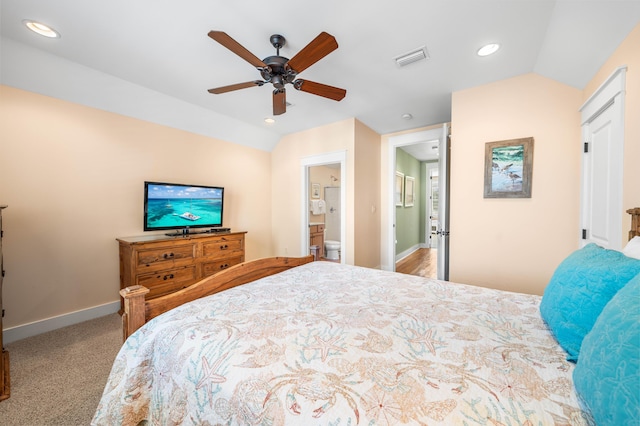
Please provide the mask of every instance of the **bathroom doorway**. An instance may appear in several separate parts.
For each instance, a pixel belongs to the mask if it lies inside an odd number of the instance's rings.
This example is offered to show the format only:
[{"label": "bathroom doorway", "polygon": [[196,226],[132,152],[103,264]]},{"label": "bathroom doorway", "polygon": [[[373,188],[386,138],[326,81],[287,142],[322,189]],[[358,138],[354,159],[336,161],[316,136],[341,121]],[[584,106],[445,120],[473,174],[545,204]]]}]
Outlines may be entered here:
[{"label": "bathroom doorway", "polygon": [[303,185],[301,197],[302,201],[302,210],[301,249],[303,254],[313,253],[317,252],[319,259],[342,263],[346,263],[347,253],[346,249],[347,245],[345,228],[346,218],[344,206],[346,202],[345,180],[346,152],[337,152],[304,158],[301,162],[302,178]]}]

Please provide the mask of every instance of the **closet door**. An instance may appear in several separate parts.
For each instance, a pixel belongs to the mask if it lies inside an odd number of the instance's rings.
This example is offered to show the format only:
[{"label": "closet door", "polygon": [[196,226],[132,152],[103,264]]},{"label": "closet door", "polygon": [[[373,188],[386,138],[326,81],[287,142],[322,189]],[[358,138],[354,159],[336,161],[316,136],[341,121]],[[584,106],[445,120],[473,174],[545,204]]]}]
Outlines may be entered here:
[{"label": "closet door", "polygon": [[581,211],[581,228],[582,246],[592,242],[606,248],[622,249],[622,229],[623,149],[624,79],[625,75],[624,68],[620,68],[600,87],[581,110],[583,120],[582,127],[583,145]]}]

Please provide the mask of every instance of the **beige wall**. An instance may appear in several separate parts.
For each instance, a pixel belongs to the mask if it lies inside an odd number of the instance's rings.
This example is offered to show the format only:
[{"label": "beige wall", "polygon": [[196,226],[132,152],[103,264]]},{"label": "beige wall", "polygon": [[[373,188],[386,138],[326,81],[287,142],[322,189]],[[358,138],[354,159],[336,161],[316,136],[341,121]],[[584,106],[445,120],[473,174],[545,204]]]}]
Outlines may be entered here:
[{"label": "beige wall", "polygon": [[[271,153],[272,187],[272,202],[271,200],[273,234],[272,239],[272,252],[278,256],[294,256],[307,255],[308,253],[301,253],[301,203],[300,195],[301,191],[301,160],[310,156],[341,151],[346,151],[346,161],[347,175],[342,177],[342,184],[348,187],[352,181],[353,148],[354,118],[286,136],[284,136]],[[343,249],[342,254],[348,263],[353,261],[353,233],[347,232],[347,253]],[[352,211],[353,199],[347,191],[347,211]],[[347,222],[347,230],[354,228]]]},{"label": "beige wall", "polygon": [[[375,204],[379,202],[379,189],[375,187],[380,166],[378,153],[380,141],[380,136],[353,118],[343,121],[285,136],[272,152],[272,195],[273,250],[276,255],[302,255],[308,253],[301,253],[301,209],[300,190],[301,161],[308,157],[341,151],[346,151],[346,171],[342,178],[341,184],[346,192],[346,251],[343,244],[342,254],[346,263],[367,266],[379,266],[379,250],[374,249],[380,238],[375,234],[379,231],[378,209]],[[374,183],[372,187],[361,190],[359,185],[371,179]],[[356,212],[361,213],[365,210],[369,212],[363,217],[357,216]],[[371,206],[375,207],[376,212],[371,213]]]},{"label": "beige wall", "polygon": [[[580,130],[578,109],[582,98],[581,91],[535,74],[529,74],[453,93],[452,114],[450,224],[450,280],[526,293],[541,294],[558,263],[578,246],[580,171]],[[483,199],[485,143],[524,137],[534,137],[532,197],[528,199]]]},{"label": "beige wall", "polygon": [[640,207],[640,168],[637,163],[640,158],[640,25],[637,25],[589,83],[583,92],[582,100],[586,101],[605,80],[620,66],[627,66],[626,79],[625,110],[623,192],[622,242],[627,241],[630,224],[630,217],[625,211],[630,208]]},{"label": "beige wall", "polygon": [[356,245],[355,252],[355,265],[376,268],[380,268],[380,188],[378,184],[380,180],[380,136],[372,130],[360,122],[356,120],[355,147],[355,175],[354,212],[355,240]]},{"label": "beige wall", "polygon": [[224,224],[234,229],[247,231],[247,259],[271,256],[271,216],[270,153],[102,111],[0,85],[0,140],[3,148],[0,157],[0,203],[9,205],[2,216],[5,235],[3,242],[6,275],[3,288],[3,301],[6,314],[3,325],[9,328],[119,300],[118,250],[115,238],[142,234],[143,181],[150,180],[225,186]]}]

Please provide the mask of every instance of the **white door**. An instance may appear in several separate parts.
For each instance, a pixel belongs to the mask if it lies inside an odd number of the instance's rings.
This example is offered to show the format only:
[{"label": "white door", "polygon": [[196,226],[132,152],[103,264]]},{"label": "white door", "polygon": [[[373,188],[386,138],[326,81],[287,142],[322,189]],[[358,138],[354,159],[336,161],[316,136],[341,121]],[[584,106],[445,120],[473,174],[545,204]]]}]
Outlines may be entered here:
[{"label": "white door", "polygon": [[583,245],[593,242],[605,248],[622,249],[622,226],[623,146],[624,72],[618,73],[619,69],[596,93],[587,103],[582,111],[583,115],[582,133],[584,146],[582,166],[581,235]]},{"label": "white door", "polygon": [[438,193],[438,225],[436,233],[438,237],[437,264],[437,279],[442,280],[449,280],[449,204],[450,152],[450,146],[449,127],[444,123],[440,140],[438,181],[439,186]]}]

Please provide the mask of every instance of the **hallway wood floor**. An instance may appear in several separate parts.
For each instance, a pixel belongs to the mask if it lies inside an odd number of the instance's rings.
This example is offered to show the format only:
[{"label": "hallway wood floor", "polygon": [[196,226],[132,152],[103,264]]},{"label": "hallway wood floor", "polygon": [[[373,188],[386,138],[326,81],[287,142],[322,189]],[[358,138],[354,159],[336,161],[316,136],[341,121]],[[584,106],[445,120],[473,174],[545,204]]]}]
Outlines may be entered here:
[{"label": "hallway wood floor", "polygon": [[396,272],[397,272],[431,278],[437,278],[437,250],[435,249],[421,248],[396,263]]}]

